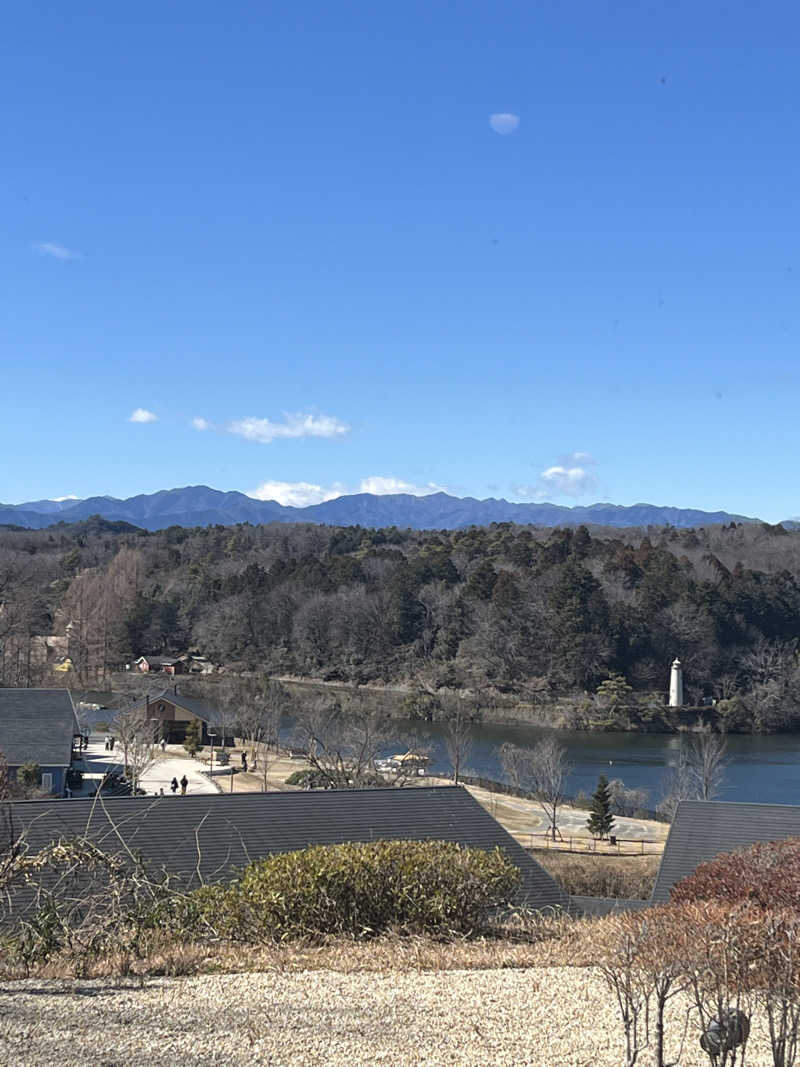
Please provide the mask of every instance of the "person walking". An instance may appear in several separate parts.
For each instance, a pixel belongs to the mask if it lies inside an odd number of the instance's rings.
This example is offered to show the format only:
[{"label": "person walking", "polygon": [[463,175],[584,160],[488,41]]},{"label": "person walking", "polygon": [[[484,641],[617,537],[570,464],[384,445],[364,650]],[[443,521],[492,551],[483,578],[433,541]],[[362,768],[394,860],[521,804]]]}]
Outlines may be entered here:
[{"label": "person walking", "polygon": [[166,746],[166,739],[162,737],[160,744],[162,752],[163,753],[165,752]]},{"label": "person walking", "polygon": [[179,785],[177,778],[173,776],[170,786],[172,792],[174,796],[177,792]]},{"label": "person walking", "polygon": [[246,752],[243,751],[241,754],[241,760],[242,770],[246,773],[248,769],[248,765]]},{"label": "person walking", "polygon": [[185,795],[189,784],[188,779],[184,773],[180,782],[181,788],[181,795]]}]

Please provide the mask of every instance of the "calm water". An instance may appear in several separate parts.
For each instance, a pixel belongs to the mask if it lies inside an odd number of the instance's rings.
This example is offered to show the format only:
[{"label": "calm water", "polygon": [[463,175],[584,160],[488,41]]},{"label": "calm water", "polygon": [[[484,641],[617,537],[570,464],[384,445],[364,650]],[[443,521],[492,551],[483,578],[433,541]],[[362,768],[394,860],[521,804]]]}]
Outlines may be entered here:
[{"label": "calm water", "polygon": [[[573,768],[568,785],[568,793],[593,792],[600,773],[609,778],[621,778],[628,788],[646,788],[650,797],[649,807],[655,807],[662,794],[664,778],[670,763],[674,761],[679,743],[676,735],[558,731],[553,734],[566,749]],[[728,740],[730,760],[719,799],[769,803],[800,804],[800,734],[731,736]],[[549,732],[528,725],[473,725],[473,748],[467,760],[468,773],[503,780],[495,749],[505,741],[529,746]],[[398,723],[396,724],[398,742],[391,752],[404,750],[403,741],[415,735],[431,749],[433,773],[448,773],[450,768],[440,726],[434,723]],[[100,703],[113,703],[110,693],[85,694],[85,698]],[[108,719],[107,713],[97,712],[93,719]]]},{"label": "calm water", "polygon": [[[662,795],[664,777],[677,754],[679,739],[676,735],[556,731],[552,734],[566,749],[572,769],[567,790],[573,794],[579,791],[593,792],[599,775],[622,779],[628,788],[645,788],[650,796],[649,807],[654,807]],[[771,803],[800,804],[800,734],[731,736],[728,740],[730,762],[719,799]],[[521,725],[485,725],[473,726],[473,748],[467,760],[468,771],[482,776],[503,779],[495,749],[505,741],[528,746],[549,733],[545,730]],[[432,770],[448,768],[448,762],[440,728],[437,724],[407,724],[432,746],[436,762]]]}]

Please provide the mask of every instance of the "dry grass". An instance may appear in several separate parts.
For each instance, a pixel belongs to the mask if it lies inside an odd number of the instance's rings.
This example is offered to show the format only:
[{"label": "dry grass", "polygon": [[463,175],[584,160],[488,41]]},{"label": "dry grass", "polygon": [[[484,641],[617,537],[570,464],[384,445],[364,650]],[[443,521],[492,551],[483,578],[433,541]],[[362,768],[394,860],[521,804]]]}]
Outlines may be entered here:
[{"label": "dry grass", "polygon": [[290,973],[323,970],[342,973],[477,970],[588,964],[592,962],[591,928],[595,920],[575,920],[562,915],[533,915],[516,917],[495,930],[488,936],[447,940],[428,937],[389,935],[368,941],[339,938],[275,945],[244,946],[222,941],[215,943],[179,943],[162,933],[154,934],[140,957],[116,951],[87,959],[62,954],[26,968],[5,958],[0,963],[0,981],[33,977],[42,979],[175,976],[217,973],[223,974],[271,972]]},{"label": "dry grass", "polygon": [[605,897],[616,897],[626,899],[648,899],[651,894],[660,862],[661,856],[623,856],[579,855],[549,850],[536,850],[532,855],[570,895]]}]

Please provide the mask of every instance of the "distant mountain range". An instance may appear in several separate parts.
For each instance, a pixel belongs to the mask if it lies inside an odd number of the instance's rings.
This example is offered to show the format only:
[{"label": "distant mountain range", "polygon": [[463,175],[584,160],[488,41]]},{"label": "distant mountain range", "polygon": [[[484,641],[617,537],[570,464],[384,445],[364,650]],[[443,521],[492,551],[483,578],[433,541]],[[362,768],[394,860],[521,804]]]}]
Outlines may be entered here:
[{"label": "distant mountain range", "polygon": [[600,503],[587,506],[566,507],[545,503],[515,503],[500,499],[457,498],[441,492],[425,496],[353,494],[303,508],[283,506],[273,501],[260,501],[238,492],[222,492],[200,485],[120,499],[104,496],[82,500],[38,501],[16,505],[0,505],[0,523],[38,530],[61,522],[74,523],[98,515],[108,520],[125,522],[152,531],[175,525],[186,527],[243,523],[300,522],[340,526],[359,525],[372,528],[393,526],[418,529],[453,529],[502,521],[550,527],[585,524],[619,527],[670,525],[681,528],[736,522],[755,522],[759,520],[736,514],[640,504],[628,506]]}]

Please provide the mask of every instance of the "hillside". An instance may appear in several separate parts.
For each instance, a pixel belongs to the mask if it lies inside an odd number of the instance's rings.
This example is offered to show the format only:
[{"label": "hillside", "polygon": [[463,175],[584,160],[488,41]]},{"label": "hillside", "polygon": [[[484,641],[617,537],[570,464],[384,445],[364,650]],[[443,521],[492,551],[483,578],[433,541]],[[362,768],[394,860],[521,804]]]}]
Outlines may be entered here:
[{"label": "hillside", "polygon": [[500,522],[537,525],[548,527],[587,524],[621,527],[670,525],[679,528],[757,520],[725,512],[637,504],[629,507],[600,503],[589,506],[564,507],[546,503],[514,503],[501,499],[458,498],[441,492],[425,496],[354,494],[304,508],[284,507],[274,501],[257,500],[238,492],[221,492],[202,485],[134,496],[123,501],[106,495],[79,501],[42,501],[0,506],[0,523],[13,524],[33,529],[45,528],[60,522],[77,522],[93,516],[126,521],[144,529],[157,530],[174,526],[199,526],[279,522],[290,523],[307,522],[341,526],[396,527],[414,529],[457,529]]},{"label": "hillside", "polygon": [[[675,655],[684,663],[687,701],[720,700],[713,712],[729,730],[776,730],[800,725],[800,580],[800,534],[757,524],[686,530],[615,531],[562,528],[550,530],[504,524],[461,531],[428,532],[290,525],[215,527],[144,532],[122,522],[95,519],[42,531],[0,530],[0,630],[2,685],[95,684],[139,655],[197,651],[230,671],[252,671],[351,683],[405,686],[409,715],[437,715],[439,688],[471,691],[483,701],[504,700],[538,707],[539,722],[557,706],[559,723],[588,728],[664,727],[663,706],[668,667]],[[66,636],[73,670],[57,675],[43,647],[49,634]]]}]

